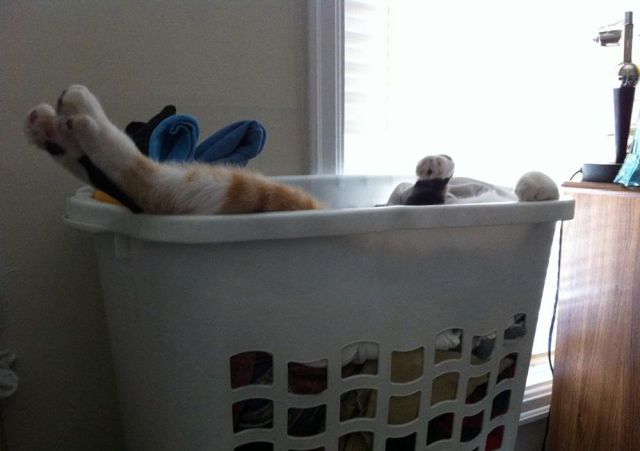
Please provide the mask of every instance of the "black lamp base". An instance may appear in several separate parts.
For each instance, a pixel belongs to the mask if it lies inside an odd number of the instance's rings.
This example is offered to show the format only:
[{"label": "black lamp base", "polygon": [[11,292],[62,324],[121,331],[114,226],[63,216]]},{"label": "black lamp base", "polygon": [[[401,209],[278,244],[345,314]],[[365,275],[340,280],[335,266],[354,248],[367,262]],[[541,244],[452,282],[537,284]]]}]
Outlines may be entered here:
[{"label": "black lamp base", "polygon": [[606,183],[612,183],[623,164],[615,163],[594,164],[586,163],[582,167],[582,181]]}]

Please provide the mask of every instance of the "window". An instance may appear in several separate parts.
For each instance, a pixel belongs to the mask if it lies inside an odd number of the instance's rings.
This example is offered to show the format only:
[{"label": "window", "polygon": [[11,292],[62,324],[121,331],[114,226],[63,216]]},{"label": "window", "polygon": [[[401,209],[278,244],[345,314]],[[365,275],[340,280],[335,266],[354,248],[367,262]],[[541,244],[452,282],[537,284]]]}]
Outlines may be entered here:
[{"label": "window", "polygon": [[625,3],[619,0],[602,5],[588,5],[576,2],[511,2],[506,0],[437,2],[418,0],[344,0],[344,146],[343,173],[412,174],[415,163],[424,155],[446,153],[455,158],[457,174],[513,186],[521,174],[533,169],[542,170],[560,182],[565,180],[585,162],[607,161],[615,158],[612,135],[613,127],[612,90],[617,84],[618,63],[622,61],[622,47],[601,47],[593,41],[600,27],[624,18]]},{"label": "window", "polygon": [[[601,27],[621,21],[634,4],[621,0],[593,4],[574,1],[510,2],[506,0],[437,2],[418,0],[318,0],[312,3],[311,43],[312,115],[326,118],[316,126],[314,141],[314,170],[318,173],[373,174],[391,173],[411,175],[418,159],[428,154],[447,153],[456,161],[456,174],[510,186],[527,170],[541,170],[562,184],[585,162],[605,162],[614,160],[612,89],[618,86],[618,65],[622,60],[622,47],[602,47],[593,41]],[[543,355],[546,351],[556,280],[558,243],[554,243],[533,352],[530,383],[551,378]]]}]

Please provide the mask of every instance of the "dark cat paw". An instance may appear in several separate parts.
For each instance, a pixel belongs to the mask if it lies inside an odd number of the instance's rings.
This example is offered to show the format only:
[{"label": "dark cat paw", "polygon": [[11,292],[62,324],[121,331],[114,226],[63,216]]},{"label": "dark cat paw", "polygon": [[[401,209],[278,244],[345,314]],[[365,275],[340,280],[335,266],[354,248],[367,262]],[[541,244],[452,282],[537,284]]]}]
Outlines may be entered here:
[{"label": "dark cat paw", "polygon": [[424,158],[419,161],[416,168],[416,173],[419,179],[444,179],[448,180],[453,176],[455,165],[451,157],[444,155],[432,155]]}]

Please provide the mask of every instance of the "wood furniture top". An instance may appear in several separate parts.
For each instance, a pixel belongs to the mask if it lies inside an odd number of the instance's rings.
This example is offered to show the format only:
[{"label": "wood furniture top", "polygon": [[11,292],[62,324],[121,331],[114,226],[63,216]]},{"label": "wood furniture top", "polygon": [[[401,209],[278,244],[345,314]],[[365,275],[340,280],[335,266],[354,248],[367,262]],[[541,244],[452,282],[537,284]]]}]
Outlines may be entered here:
[{"label": "wood furniture top", "polygon": [[555,370],[550,421],[549,451],[640,451],[640,191],[626,189],[620,185],[573,182],[563,184],[563,191],[576,199],[575,219],[565,224],[562,271],[555,358]]},{"label": "wood furniture top", "polygon": [[562,184],[563,191],[569,193],[576,192],[576,190],[590,190],[589,192],[602,194],[617,195],[626,195],[635,196],[640,194],[640,187],[636,188],[628,188],[622,185],[611,183],[583,182],[573,182],[569,181]]}]

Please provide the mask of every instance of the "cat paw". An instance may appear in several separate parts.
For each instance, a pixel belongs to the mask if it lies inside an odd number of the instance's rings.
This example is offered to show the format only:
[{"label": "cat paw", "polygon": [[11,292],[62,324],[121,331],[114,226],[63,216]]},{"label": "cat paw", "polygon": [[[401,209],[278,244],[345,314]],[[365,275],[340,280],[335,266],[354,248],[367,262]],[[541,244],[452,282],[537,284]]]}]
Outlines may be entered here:
[{"label": "cat paw", "polygon": [[96,121],[91,117],[85,114],[81,114],[64,118],[62,122],[64,125],[65,132],[76,138],[79,142],[86,143],[94,142],[98,137],[100,129]]},{"label": "cat paw", "polygon": [[45,143],[53,138],[55,134],[56,124],[56,115],[54,110],[50,105],[42,103],[31,110],[25,119],[24,126],[24,133],[30,143],[42,149],[45,149]]},{"label": "cat paw", "polygon": [[97,144],[101,132],[110,128],[111,124],[107,118],[97,98],[85,87],[81,85],[73,85],[62,92],[57,102],[58,131],[63,138],[74,143],[81,153],[89,156],[93,155],[98,148]]},{"label": "cat paw", "polygon": [[31,110],[25,119],[24,128],[25,135],[30,143],[41,149],[46,151],[56,162],[64,167],[80,179],[89,183],[87,173],[79,162],[79,158],[83,157],[83,153],[74,137],[69,134],[65,123],[55,112],[54,108],[47,104],[40,104]]},{"label": "cat paw", "polygon": [[521,177],[516,186],[515,193],[520,201],[536,201],[555,200],[559,199],[559,191],[557,186],[551,178],[540,172],[528,172]]},{"label": "cat paw", "polygon": [[446,155],[431,155],[433,156],[428,156],[419,161],[416,168],[416,174],[421,179],[449,179],[453,176],[455,165],[452,159]]},{"label": "cat paw", "polygon": [[39,105],[29,112],[25,120],[24,129],[25,134],[29,142],[39,148],[46,151],[54,157],[76,157],[80,155],[77,144],[66,135],[65,131],[61,129],[59,118],[51,106],[43,103]]},{"label": "cat paw", "polygon": [[85,86],[79,85],[72,85],[61,93],[57,102],[56,112],[62,118],[85,115],[99,122],[103,121],[106,117],[104,112],[97,98]]}]

